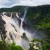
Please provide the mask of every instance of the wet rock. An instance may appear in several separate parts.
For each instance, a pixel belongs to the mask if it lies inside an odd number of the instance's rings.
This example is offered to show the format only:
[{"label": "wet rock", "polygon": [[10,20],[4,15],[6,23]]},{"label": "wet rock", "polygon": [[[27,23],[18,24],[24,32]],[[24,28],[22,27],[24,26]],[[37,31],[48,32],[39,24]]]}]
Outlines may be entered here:
[{"label": "wet rock", "polygon": [[16,13],[14,11],[12,14],[12,18],[15,18],[16,17]]},{"label": "wet rock", "polygon": [[9,17],[11,16],[11,13],[9,12],[5,12],[7,13],[3,14]]},{"label": "wet rock", "polygon": [[5,36],[6,32],[4,25],[6,22],[3,20],[1,14],[0,17],[0,30],[1,38],[4,39],[6,38],[6,34]]},{"label": "wet rock", "polygon": [[26,37],[26,33],[23,33],[23,35],[21,37],[26,40],[28,40],[27,35]]}]

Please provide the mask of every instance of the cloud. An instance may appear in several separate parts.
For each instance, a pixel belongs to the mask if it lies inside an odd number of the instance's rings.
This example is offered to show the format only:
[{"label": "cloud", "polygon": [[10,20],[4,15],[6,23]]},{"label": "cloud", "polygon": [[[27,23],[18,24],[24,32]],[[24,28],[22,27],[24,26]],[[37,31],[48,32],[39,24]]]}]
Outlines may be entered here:
[{"label": "cloud", "polygon": [[43,5],[47,5],[45,4],[50,5],[50,0],[0,0],[0,8],[5,7],[9,7],[21,5],[26,6],[34,6]]}]

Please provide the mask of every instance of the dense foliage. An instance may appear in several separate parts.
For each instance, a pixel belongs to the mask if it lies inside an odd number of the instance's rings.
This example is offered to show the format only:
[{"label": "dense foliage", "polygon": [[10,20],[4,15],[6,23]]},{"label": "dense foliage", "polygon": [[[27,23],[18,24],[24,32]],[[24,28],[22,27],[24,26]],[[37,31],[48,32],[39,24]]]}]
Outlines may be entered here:
[{"label": "dense foliage", "polygon": [[50,43],[50,6],[48,5],[44,6],[31,7],[28,9],[27,18],[30,22],[30,27],[31,25],[32,29],[37,29],[37,30],[45,32],[46,36],[46,39],[45,40]]},{"label": "dense foliage", "polygon": [[19,12],[24,11],[22,10],[26,7],[22,6],[14,6],[16,7],[8,8],[2,8],[1,7],[0,12]]},{"label": "dense foliage", "polygon": [[[43,31],[46,35],[46,39],[45,37],[44,42],[42,39],[42,50],[50,50],[50,6],[48,5],[49,6],[45,5],[47,6],[41,6],[35,7],[31,7],[28,9],[27,18],[30,22],[30,26],[31,26],[33,30],[36,29],[39,31]],[[29,49],[32,50],[32,48]]]},{"label": "dense foliage", "polygon": [[29,8],[27,15],[27,17],[29,20],[33,28],[33,26],[34,26],[38,28],[41,28],[45,30],[45,29],[50,28],[50,6],[40,6],[38,7],[33,7]]},{"label": "dense foliage", "polygon": [[24,49],[20,46],[18,46],[14,43],[10,44],[8,44],[4,41],[0,41],[0,49],[3,50],[22,50]]}]

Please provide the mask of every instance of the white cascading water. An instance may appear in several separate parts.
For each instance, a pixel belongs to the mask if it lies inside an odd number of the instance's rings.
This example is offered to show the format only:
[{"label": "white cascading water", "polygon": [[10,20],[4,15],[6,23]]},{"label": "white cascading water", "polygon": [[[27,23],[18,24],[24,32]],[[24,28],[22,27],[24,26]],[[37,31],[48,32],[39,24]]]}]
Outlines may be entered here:
[{"label": "white cascading water", "polygon": [[[32,39],[31,33],[28,32],[28,31],[23,29],[23,21],[24,21],[27,12],[27,7],[25,8],[25,10],[24,10],[24,15],[23,15],[23,18],[20,18],[17,13],[16,13],[17,18],[21,19],[21,23],[19,28],[19,23],[15,16],[15,18],[12,18],[12,13],[11,13],[11,17],[8,17],[8,16],[4,15],[5,12],[3,14],[2,18],[7,23],[4,25],[5,26],[5,30],[8,31],[6,32],[6,38],[5,41],[8,43],[8,42],[11,42],[12,43],[14,41],[16,43],[16,45],[19,45],[22,46],[24,48],[24,50],[28,50],[29,47],[29,42]],[[27,40],[21,37],[23,35],[24,32],[26,34],[26,37],[29,39]],[[11,38],[10,35],[12,36],[12,39]],[[12,26],[12,25],[14,25]],[[13,27],[13,26],[15,26]],[[17,29],[15,30],[15,29]],[[18,30],[16,31],[16,30]],[[14,27],[15,27],[15,28]],[[13,39],[13,40],[12,40]]]}]

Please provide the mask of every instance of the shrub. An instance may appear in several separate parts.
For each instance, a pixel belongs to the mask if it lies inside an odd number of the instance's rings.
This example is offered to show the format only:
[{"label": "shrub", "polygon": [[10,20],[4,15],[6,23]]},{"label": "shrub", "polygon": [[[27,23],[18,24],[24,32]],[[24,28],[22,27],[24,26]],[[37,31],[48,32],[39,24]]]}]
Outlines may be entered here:
[{"label": "shrub", "polygon": [[22,50],[24,49],[20,46],[15,45],[15,43],[9,44],[8,44],[4,41],[0,41],[0,50]]}]

